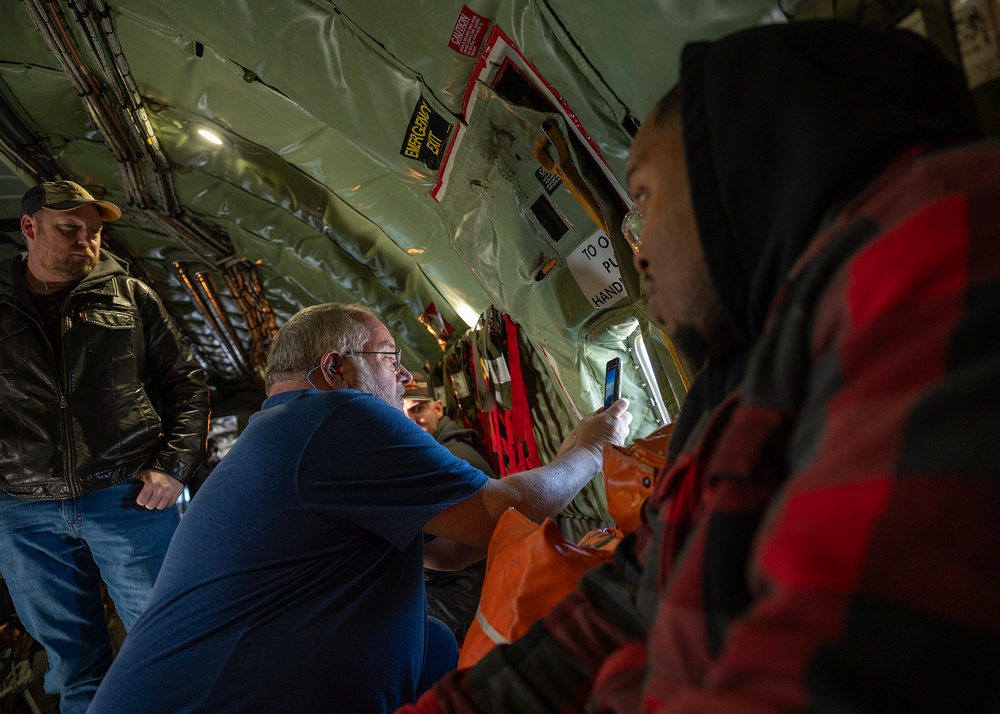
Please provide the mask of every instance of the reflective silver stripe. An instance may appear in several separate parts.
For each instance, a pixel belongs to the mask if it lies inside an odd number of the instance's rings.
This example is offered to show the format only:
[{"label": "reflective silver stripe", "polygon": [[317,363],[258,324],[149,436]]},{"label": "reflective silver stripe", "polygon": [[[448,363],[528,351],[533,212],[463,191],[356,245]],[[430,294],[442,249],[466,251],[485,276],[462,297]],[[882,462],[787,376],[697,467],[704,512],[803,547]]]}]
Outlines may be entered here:
[{"label": "reflective silver stripe", "polygon": [[489,639],[496,644],[509,644],[510,640],[507,639],[489,623],[482,611],[481,606],[477,608],[475,616],[476,621]]}]

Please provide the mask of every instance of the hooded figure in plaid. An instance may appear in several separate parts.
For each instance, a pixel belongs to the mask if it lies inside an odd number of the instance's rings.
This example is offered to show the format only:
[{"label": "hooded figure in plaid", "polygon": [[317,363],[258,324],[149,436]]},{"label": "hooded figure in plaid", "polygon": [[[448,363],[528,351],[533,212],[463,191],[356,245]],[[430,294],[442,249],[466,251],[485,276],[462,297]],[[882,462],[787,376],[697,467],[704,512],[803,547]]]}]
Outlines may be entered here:
[{"label": "hooded figure in plaid", "polygon": [[637,134],[629,159],[629,189],[637,204],[627,226],[653,315],[702,368],[682,409],[667,461],[644,512],[646,523],[619,547],[614,563],[588,572],[573,593],[522,638],[492,651],[475,668],[445,677],[408,712],[856,712],[994,711],[1000,701],[1000,452],[996,429],[1000,389],[1000,144],[981,141],[964,76],[915,34],[824,21],[753,28],[716,41],[690,44],[683,50],[679,84],[659,104]]}]

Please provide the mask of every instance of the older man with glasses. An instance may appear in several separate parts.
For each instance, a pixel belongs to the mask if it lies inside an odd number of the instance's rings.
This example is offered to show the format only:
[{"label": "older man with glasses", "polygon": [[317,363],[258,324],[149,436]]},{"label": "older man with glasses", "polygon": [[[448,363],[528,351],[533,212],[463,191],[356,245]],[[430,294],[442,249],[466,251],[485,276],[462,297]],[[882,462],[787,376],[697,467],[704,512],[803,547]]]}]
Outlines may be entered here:
[{"label": "older man with glasses", "polygon": [[[456,651],[452,634],[428,621],[422,576],[425,533],[467,545],[469,558],[480,558],[500,515],[512,506],[538,521],[559,511],[600,468],[604,444],[623,442],[630,419],[625,399],[581,421],[561,455],[548,465],[500,480],[492,479],[454,455],[404,415],[401,401],[412,374],[399,365],[399,352],[389,331],[368,308],[358,305],[328,304],[306,308],[288,321],[274,338],[266,371],[267,400],[192,503],[176,535],[145,614],[131,633],[91,708],[92,713],[390,711],[412,700],[455,663]],[[453,567],[468,565],[459,552]]]}]

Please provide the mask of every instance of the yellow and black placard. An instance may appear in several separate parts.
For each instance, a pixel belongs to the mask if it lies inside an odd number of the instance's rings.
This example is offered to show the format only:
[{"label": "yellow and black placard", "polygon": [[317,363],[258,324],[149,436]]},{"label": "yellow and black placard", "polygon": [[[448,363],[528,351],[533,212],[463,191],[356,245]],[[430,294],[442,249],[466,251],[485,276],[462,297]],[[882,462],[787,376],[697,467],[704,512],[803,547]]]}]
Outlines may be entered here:
[{"label": "yellow and black placard", "polygon": [[419,161],[428,169],[437,170],[440,166],[447,140],[453,128],[452,124],[432,109],[429,103],[421,96],[416,105],[409,123],[400,153],[404,156]]}]

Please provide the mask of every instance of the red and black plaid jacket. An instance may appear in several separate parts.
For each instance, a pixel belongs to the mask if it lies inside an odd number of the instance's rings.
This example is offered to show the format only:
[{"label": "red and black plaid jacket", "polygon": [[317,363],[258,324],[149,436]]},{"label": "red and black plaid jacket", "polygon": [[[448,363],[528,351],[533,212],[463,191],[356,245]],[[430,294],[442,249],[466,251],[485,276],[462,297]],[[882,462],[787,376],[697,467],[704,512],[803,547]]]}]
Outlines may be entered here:
[{"label": "red and black plaid jacket", "polygon": [[651,521],[620,547],[615,564],[587,573],[577,590],[518,642],[494,650],[474,669],[450,674],[408,712],[671,712],[960,712],[995,711],[1000,704],[1000,143],[989,142],[926,155],[894,165],[849,205],[798,261],[753,352],[742,385],[715,410],[696,447],[666,467],[650,505]]}]

